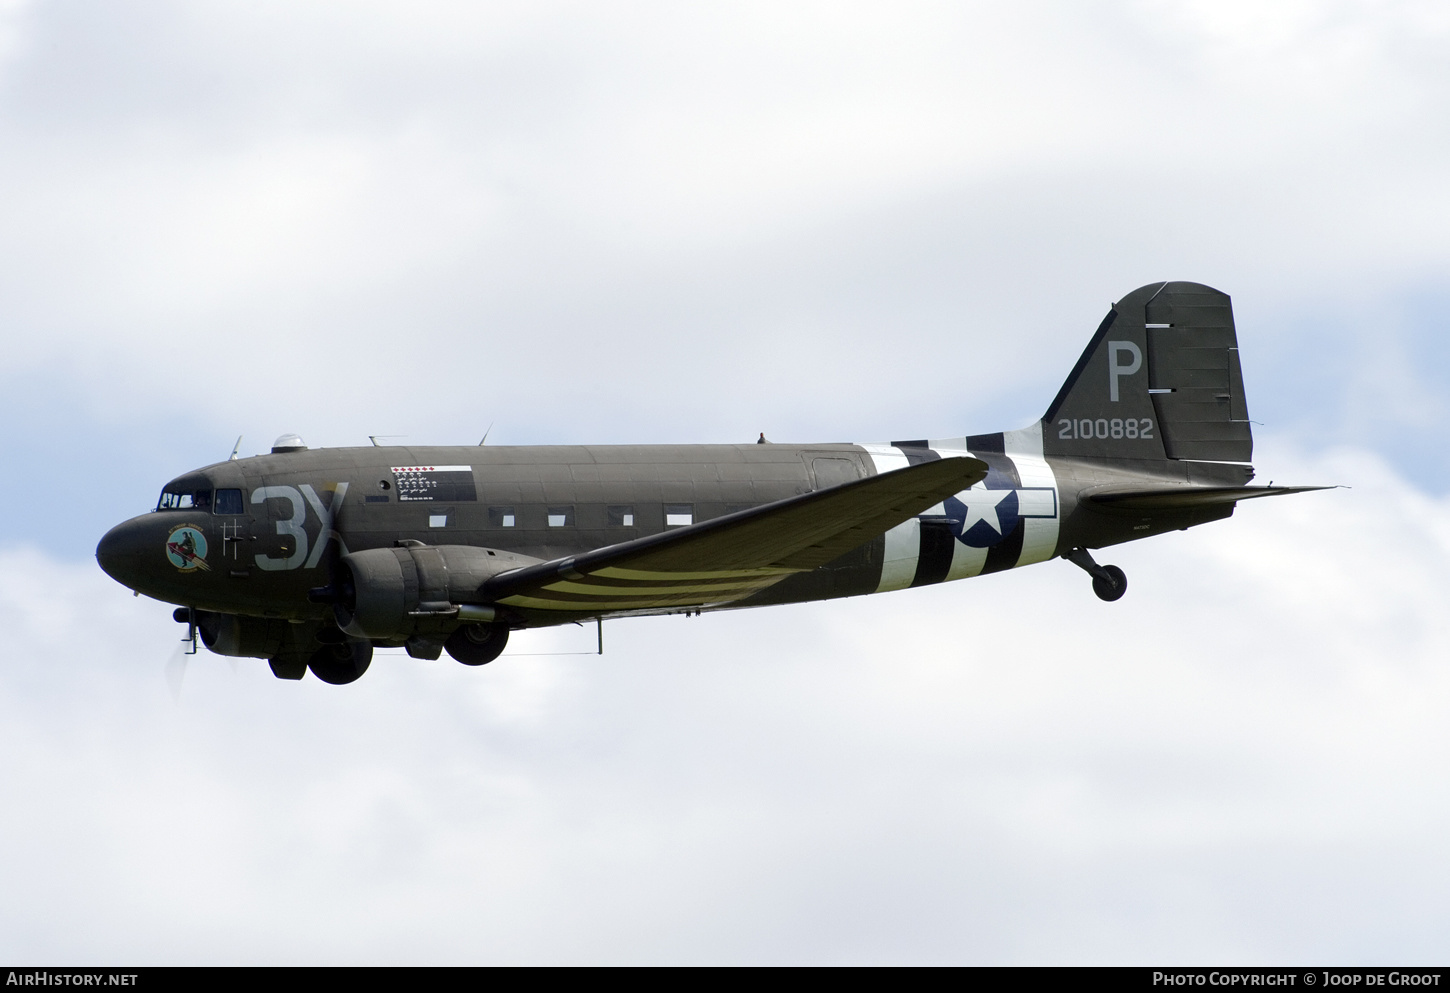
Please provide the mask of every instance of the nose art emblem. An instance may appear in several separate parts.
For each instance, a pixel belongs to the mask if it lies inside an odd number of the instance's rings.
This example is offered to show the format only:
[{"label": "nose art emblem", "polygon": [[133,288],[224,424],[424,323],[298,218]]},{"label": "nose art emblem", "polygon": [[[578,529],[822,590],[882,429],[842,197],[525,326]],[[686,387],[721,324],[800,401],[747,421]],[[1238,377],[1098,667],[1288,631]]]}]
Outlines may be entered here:
[{"label": "nose art emblem", "polygon": [[204,535],[194,527],[187,525],[182,525],[173,529],[168,536],[166,543],[167,558],[181,572],[210,569],[205,560],[207,553],[207,541]]}]

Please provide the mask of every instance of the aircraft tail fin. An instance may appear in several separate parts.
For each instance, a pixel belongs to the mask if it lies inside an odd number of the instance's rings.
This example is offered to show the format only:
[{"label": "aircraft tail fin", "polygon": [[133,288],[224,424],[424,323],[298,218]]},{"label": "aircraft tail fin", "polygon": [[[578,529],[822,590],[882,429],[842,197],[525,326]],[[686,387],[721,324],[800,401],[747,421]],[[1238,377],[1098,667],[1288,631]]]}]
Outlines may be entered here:
[{"label": "aircraft tail fin", "polygon": [[1113,305],[1044,417],[1044,453],[1051,456],[1235,462],[1251,462],[1252,442],[1230,297],[1212,288],[1190,282],[1159,282],[1137,289]]}]

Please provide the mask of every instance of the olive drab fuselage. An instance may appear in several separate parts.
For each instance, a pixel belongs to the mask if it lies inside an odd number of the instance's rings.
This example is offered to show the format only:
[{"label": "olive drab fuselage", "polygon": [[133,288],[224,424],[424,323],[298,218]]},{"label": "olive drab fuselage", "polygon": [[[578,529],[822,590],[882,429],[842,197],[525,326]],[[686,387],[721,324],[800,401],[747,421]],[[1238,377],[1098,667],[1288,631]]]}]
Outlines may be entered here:
[{"label": "olive drab fuselage", "polygon": [[[169,493],[191,494],[191,507],[153,511],[122,524],[109,540],[113,556],[133,555],[146,566],[120,580],[155,599],[204,610],[323,621],[331,608],[308,600],[308,591],[327,584],[337,553],[394,546],[399,540],[489,548],[544,562],[791,497],[833,484],[952,454],[969,453],[993,465],[992,476],[962,503],[966,514],[927,513],[874,538],[826,566],[787,579],[733,606],[741,607],[874,593],[974,576],[1051,559],[1072,547],[1101,547],[1230,515],[1233,504],[1185,513],[1132,514],[1081,504],[1081,490],[1141,481],[1147,465],[1059,459],[1004,444],[1030,432],[884,445],[811,445],[356,448],[295,451],[224,462],[186,474],[166,486]],[[475,492],[399,499],[399,470],[418,477],[439,466],[466,466]],[[1178,484],[1241,485],[1250,475],[1244,467],[1179,462],[1180,475],[1155,477]],[[203,537],[206,568],[178,567],[165,552],[173,534],[184,530]],[[238,513],[218,513],[215,493],[240,492]],[[575,618],[525,612],[530,625],[572,622]],[[991,502],[985,515],[975,516],[975,501]]]}]

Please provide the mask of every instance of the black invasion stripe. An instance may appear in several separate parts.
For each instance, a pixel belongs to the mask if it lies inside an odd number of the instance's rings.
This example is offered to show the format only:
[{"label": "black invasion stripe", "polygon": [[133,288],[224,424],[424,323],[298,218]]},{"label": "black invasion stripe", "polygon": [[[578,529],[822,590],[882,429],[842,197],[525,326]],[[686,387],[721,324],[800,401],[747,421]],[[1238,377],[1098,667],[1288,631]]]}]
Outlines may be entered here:
[{"label": "black invasion stripe", "polygon": [[955,540],[946,521],[925,521],[920,521],[920,548],[915,575],[910,586],[914,587],[938,583],[945,580],[950,570],[953,558]]},{"label": "black invasion stripe", "polygon": [[1021,555],[1025,532],[1025,519],[1019,518],[1015,528],[1004,540],[988,549],[986,561],[981,574],[1007,570],[1016,567]]},{"label": "black invasion stripe", "polygon": [[1021,486],[1021,480],[1014,463],[1005,453],[1005,439],[1003,433],[980,435],[966,437],[967,449],[972,455],[987,463],[990,469],[985,485],[989,489],[1017,488]]},{"label": "black invasion stripe", "polygon": [[1005,454],[1005,442],[1004,433],[999,433],[970,436],[966,438],[967,450],[975,455],[979,453],[988,453]]},{"label": "black invasion stripe", "polygon": [[1015,489],[1021,486],[1020,476],[1012,459],[1004,454],[971,451],[973,455],[989,465],[989,472],[984,485],[989,489]]}]

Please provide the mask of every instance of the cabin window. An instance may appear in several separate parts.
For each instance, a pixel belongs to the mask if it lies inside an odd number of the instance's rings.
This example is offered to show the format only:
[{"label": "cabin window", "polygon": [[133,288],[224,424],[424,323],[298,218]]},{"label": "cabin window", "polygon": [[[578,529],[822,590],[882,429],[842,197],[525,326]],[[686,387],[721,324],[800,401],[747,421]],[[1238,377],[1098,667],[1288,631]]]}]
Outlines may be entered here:
[{"label": "cabin window", "polygon": [[634,506],[621,505],[607,506],[607,522],[610,527],[635,527],[635,521]]},{"label": "cabin window", "polygon": [[568,527],[574,525],[574,506],[552,506],[547,508],[547,522],[549,527]]},{"label": "cabin window", "polygon": [[516,526],[516,512],[514,507],[510,506],[490,507],[488,513],[489,526],[499,528],[512,528]]},{"label": "cabin window", "polygon": [[445,513],[429,514],[429,528],[442,528],[448,526],[449,513]]},{"label": "cabin window", "polygon": [[666,526],[687,526],[693,524],[694,513],[692,504],[665,504],[664,509]]},{"label": "cabin window", "polygon": [[241,489],[218,489],[215,494],[215,500],[214,513],[221,515],[239,515],[245,512]]}]

